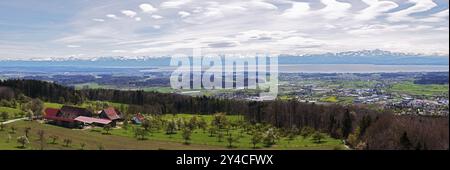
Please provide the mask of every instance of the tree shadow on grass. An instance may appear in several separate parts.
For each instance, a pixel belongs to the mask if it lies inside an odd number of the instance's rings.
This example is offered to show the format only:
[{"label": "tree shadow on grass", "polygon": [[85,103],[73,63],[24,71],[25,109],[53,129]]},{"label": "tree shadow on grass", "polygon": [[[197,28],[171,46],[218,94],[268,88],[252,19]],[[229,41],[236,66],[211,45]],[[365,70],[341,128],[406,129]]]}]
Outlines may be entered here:
[{"label": "tree shadow on grass", "polygon": [[313,141],[314,144],[322,144],[327,143],[327,141]]},{"label": "tree shadow on grass", "polygon": [[147,138],[137,138],[138,141],[147,141],[149,139]]},{"label": "tree shadow on grass", "polygon": [[228,145],[227,148],[228,149],[235,149],[239,147],[232,145],[230,145],[232,146]]},{"label": "tree shadow on grass", "polygon": [[14,148],[23,149],[27,149],[27,147],[25,146],[17,146]]}]

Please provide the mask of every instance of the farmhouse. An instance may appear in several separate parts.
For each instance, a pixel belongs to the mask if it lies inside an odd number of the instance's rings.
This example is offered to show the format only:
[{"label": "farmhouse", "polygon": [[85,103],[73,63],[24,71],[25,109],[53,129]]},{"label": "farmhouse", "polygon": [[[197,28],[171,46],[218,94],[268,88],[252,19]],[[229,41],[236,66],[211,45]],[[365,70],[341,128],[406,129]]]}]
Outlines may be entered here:
[{"label": "farmhouse", "polygon": [[[120,119],[118,115],[116,116],[112,113],[118,113],[110,111],[105,111],[105,116],[109,118],[93,118],[93,113],[88,110],[84,108],[75,107],[71,106],[64,106],[60,109],[48,108],[44,110],[45,114],[44,119],[52,123],[62,126],[71,128],[82,127],[86,125],[96,125],[103,126],[109,124],[113,126],[116,122],[112,122]],[[107,115],[111,116],[112,120]],[[116,110],[113,107],[112,110]]]},{"label": "farmhouse", "polygon": [[75,127],[76,125],[76,124],[75,120],[67,117],[63,117],[63,115],[60,109],[48,108],[44,110],[45,114],[44,119],[51,122],[56,124],[60,126],[71,127]]}]

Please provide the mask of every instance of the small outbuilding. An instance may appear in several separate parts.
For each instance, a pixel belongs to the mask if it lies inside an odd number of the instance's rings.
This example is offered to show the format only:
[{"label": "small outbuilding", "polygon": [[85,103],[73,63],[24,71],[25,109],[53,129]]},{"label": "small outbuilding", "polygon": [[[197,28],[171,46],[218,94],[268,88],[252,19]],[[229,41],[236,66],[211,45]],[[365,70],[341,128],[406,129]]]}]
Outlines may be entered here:
[{"label": "small outbuilding", "polygon": [[115,126],[117,121],[120,121],[124,119],[121,117],[122,113],[118,110],[113,107],[109,107],[109,108],[101,110],[98,117],[102,119],[107,119],[112,121],[111,125],[114,126]]}]

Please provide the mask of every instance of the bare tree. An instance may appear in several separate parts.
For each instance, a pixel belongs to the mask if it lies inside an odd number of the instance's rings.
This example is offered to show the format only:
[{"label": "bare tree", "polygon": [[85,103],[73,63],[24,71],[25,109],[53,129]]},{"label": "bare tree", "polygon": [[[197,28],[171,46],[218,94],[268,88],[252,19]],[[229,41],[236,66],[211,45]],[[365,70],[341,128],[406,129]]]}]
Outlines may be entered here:
[{"label": "bare tree", "polygon": [[40,149],[43,150],[44,150],[44,149],[46,142],[45,136],[45,132],[44,130],[40,130],[36,133],[38,134],[38,140],[40,143]]},{"label": "bare tree", "polygon": [[26,145],[30,143],[27,137],[25,136],[21,136],[17,138],[17,142],[22,145],[19,147],[21,148],[25,148],[25,144]]}]

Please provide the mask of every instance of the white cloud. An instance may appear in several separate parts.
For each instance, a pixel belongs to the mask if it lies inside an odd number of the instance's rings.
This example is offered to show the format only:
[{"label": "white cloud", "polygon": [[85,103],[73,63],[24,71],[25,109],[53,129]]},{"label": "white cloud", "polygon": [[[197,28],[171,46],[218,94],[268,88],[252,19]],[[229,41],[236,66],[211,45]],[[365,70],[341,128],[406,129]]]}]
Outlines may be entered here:
[{"label": "white cloud", "polygon": [[100,22],[104,22],[106,20],[103,19],[95,18],[91,20],[94,20],[92,21]]},{"label": "white cloud", "polygon": [[160,29],[162,27],[159,25],[154,25],[153,28],[156,29]]},{"label": "white cloud", "polygon": [[125,53],[129,51],[125,50],[113,50],[110,52],[117,53]]},{"label": "white cloud", "polygon": [[353,6],[349,3],[339,2],[335,0],[321,0],[321,3],[327,6],[318,11],[324,18],[329,19],[337,19],[348,16],[348,10]]},{"label": "white cloud", "polygon": [[151,17],[155,19],[162,19],[163,17],[159,15],[152,15]]},{"label": "white cloud", "polygon": [[414,5],[413,6],[406,9],[402,10],[392,13],[391,12],[388,18],[387,18],[389,21],[396,22],[408,20],[411,20],[411,14],[428,11],[437,5],[431,0],[408,0],[412,3],[414,3]]},{"label": "white cloud", "polygon": [[131,18],[134,18],[137,14],[137,13],[131,10],[122,10],[121,12],[122,14]]},{"label": "white cloud", "polygon": [[159,9],[154,8],[151,4],[147,4],[146,3],[139,5],[139,8],[143,11],[141,12],[148,13],[153,13],[157,11]]},{"label": "white cloud", "polygon": [[250,2],[242,1],[246,3],[245,6],[248,8],[258,8],[272,10],[276,10],[279,8],[273,4],[260,0],[251,0]]},{"label": "white cloud", "polygon": [[355,17],[355,19],[362,20],[372,20],[388,11],[398,7],[398,4],[395,3],[390,1],[372,0],[361,0],[368,5],[370,6],[366,8],[358,13]]},{"label": "white cloud", "polygon": [[161,3],[160,7],[163,8],[180,8],[182,6],[191,2],[191,0],[171,0],[169,1],[168,1]]},{"label": "white cloud", "polygon": [[114,19],[119,19],[116,15],[112,14],[107,14],[106,17]]},{"label": "white cloud", "polygon": [[288,9],[286,9],[282,15],[283,17],[290,18],[298,18],[306,15],[309,14],[310,6],[308,3],[304,2],[294,2],[293,4],[292,2],[292,7]]},{"label": "white cloud", "polygon": [[137,21],[141,21],[143,19],[139,17],[136,17],[135,20]]},{"label": "white cloud", "polygon": [[180,15],[180,17],[184,18],[189,16],[192,15],[188,12],[184,11],[180,11],[179,10],[178,15]]},{"label": "white cloud", "polygon": [[449,14],[449,9],[448,9],[441,11],[437,13],[433,14],[430,16],[426,18],[420,19],[420,21],[429,22],[445,22],[447,20],[448,22]]},{"label": "white cloud", "polygon": [[72,48],[78,48],[82,46],[77,45],[68,45],[65,47]]}]

